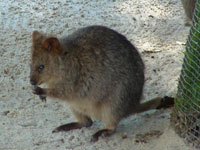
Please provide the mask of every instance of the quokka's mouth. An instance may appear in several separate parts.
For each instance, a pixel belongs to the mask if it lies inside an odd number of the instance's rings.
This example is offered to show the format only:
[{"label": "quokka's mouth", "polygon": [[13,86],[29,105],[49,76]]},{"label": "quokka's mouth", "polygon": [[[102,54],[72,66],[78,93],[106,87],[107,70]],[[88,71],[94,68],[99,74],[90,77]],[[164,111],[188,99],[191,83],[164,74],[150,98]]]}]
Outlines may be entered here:
[{"label": "quokka's mouth", "polygon": [[38,86],[42,84],[42,82],[41,82],[37,84]]},{"label": "quokka's mouth", "polygon": [[37,86],[39,86],[43,84],[43,81],[39,81],[37,84]]}]

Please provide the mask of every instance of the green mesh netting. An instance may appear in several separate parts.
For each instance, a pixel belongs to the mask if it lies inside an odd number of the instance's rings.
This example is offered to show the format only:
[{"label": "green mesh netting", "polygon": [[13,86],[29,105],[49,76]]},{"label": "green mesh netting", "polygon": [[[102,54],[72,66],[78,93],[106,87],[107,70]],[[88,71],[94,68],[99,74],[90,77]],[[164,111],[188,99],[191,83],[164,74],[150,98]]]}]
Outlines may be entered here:
[{"label": "green mesh netting", "polygon": [[172,114],[172,119],[171,121],[176,131],[180,136],[185,138],[186,139],[196,147],[200,148],[200,0],[197,0],[196,2],[194,15],[193,20],[193,25],[191,28],[186,45],[186,48],[184,60],[180,77],[179,82],[177,96],[175,103],[175,108]]}]

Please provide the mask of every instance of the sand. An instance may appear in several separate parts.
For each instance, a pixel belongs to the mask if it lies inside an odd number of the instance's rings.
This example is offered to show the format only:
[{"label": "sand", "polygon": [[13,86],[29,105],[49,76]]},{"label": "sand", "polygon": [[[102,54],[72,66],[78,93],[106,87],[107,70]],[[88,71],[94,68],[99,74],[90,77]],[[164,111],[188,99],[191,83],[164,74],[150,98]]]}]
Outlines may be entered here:
[{"label": "sand", "polygon": [[56,150],[95,150],[99,149],[108,150],[114,149],[119,150],[192,150],[183,141],[174,131],[170,126],[170,117],[171,109],[165,110],[154,110],[132,116],[121,121],[117,129],[117,133],[108,138],[103,138],[94,144],[90,142],[91,135],[99,129],[103,128],[102,122],[96,122],[92,127],[63,133],[52,134],[51,131],[58,126],[75,120],[67,104],[53,99],[47,99],[46,103],[42,102],[38,97],[33,95],[31,89],[29,82],[29,71],[31,40],[31,34],[33,30],[39,30],[59,37],[70,34],[78,28],[90,25],[104,25],[116,30],[126,36],[138,49],[146,65],[146,82],[144,92],[143,101],[150,99],[157,96],[176,96],[178,80],[181,68],[185,43],[189,32],[189,27],[184,26],[184,13],[180,0],[172,0],[168,1],[160,0],[145,0],[141,1],[137,0],[71,0],[56,0],[53,2],[29,0],[23,0],[19,1],[11,0],[10,1],[2,0],[0,2],[0,89],[0,150]]}]

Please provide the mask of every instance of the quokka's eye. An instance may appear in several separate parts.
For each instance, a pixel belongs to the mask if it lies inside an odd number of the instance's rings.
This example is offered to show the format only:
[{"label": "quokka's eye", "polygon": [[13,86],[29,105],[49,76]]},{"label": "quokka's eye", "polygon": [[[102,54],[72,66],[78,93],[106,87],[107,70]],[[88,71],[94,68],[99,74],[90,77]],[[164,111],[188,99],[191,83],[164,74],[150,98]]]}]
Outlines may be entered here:
[{"label": "quokka's eye", "polygon": [[41,72],[44,70],[45,66],[44,65],[40,65],[38,69],[40,73]]}]

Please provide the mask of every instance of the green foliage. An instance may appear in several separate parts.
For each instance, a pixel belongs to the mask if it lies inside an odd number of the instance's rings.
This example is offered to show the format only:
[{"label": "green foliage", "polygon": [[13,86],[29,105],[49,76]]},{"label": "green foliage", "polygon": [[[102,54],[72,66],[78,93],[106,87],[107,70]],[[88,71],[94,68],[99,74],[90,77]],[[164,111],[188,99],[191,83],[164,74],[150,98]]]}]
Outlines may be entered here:
[{"label": "green foliage", "polygon": [[193,111],[196,112],[200,112],[200,0],[198,0],[196,5],[194,17],[194,23],[190,31],[190,34],[187,41],[186,46],[185,56],[183,64],[180,78],[179,82],[178,89],[177,97],[175,107],[185,113]]}]

